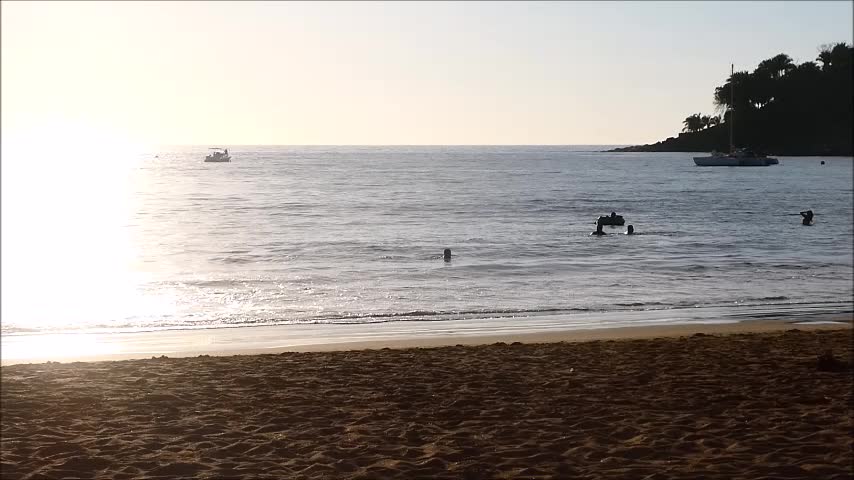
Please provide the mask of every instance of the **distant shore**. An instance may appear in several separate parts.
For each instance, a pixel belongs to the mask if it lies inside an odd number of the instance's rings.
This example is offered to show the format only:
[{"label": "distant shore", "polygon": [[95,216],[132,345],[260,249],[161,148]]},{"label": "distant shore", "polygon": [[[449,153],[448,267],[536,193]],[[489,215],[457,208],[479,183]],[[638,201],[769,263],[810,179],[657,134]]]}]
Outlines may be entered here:
[{"label": "distant shore", "polygon": [[[697,132],[688,132],[651,144],[636,145],[609,149],[604,152],[707,152],[716,151],[725,152],[729,150],[728,132],[725,125],[720,125]],[[846,141],[837,141],[832,144],[794,144],[788,143],[783,139],[764,148],[754,148],[767,154],[783,156],[832,156],[851,157],[852,153],[850,135],[850,131]],[[846,138],[837,134],[835,138]]]},{"label": "distant shore", "polygon": [[413,348],[155,359],[87,363],[18,365],[2,367],[2,473],[5,478],[256,478],[260,476],[281,478],[644,478],[849,478],[851,465],[850,424],[852,342],[849,316],[843,325],[781,323],[685,326],[673,330],[622,331],[610,330],[611,340],[584,338],[591,341],[538,343],[542,338],[509,336],[490,344]]}]

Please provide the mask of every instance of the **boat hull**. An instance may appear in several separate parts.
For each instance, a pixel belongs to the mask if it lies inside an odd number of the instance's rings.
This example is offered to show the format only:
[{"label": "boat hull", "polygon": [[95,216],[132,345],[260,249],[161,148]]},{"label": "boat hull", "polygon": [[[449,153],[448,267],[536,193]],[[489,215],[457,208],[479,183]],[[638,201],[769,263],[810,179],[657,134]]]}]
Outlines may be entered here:
[{"label": "boat hull", "polygon": [[708,157],[694,157],[693,160],[697,166],[717,166],[740,167],[756,167],[773,165],[778,163],[777,159],[765,157],[745,157],[714,156]]},{"label": "boat hull", "polygon": [[231,157],[228,153],[228,149],[215,148],[211,148],[208,150],[213,150],[213,152],[205,157],[204,162],[216,163],[231,162]]}]

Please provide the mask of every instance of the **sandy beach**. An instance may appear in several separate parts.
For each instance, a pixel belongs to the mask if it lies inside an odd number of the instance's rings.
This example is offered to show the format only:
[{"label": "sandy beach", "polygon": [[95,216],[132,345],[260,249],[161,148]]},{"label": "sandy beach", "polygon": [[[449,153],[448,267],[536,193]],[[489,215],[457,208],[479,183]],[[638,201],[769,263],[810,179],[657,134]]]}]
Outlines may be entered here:
[{"label": "sandy beach", "polygon": [[[92,362],[15,365],[2,367],[2,478],[353,478],[598,478],[852,479],[851,401],[852,332],[849,325],[789,325],[750,331],[694,333],[684,329],[663,337],[652,333],[570,342],[531,343],[548,339],[528,337],[515,342],[421,348],[396,348]],[[818,357],[829,350],[840,363],[819,364]]]}]

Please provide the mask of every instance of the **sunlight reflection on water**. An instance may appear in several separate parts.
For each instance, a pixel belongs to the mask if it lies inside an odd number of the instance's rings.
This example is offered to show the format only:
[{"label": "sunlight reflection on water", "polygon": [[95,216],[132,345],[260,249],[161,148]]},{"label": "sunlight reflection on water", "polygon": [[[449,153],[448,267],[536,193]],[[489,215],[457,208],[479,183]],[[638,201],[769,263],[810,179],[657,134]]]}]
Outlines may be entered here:
[{"label": "sunlight reflection on water", "polygon": [[[833,159],[820,168],[814,159],[783,159],[781,165],[764,169],[704,169],[694,166],[689,154],[628,154],[586,153],[572,147],[232,147],[233,163],[204,164],[205,147],[173,147],[139,156],[115,143],[88,149],[85,142],[28,147],[10,156],[3,144],[3,333],[54,332],[71,329],[128,330],[295,323],[370,323],[509,318],[522,325],[532,317],[553,312],[657,310],[703,307],[741,310],[754,305],[781,311],[813,304],[851,306],[851,159]],[[590,238],[593,219],[614,209],[636,226],[636,236],[620,235],[626,227],[610,227],[606,238]],[[808,207],[820,213],[815,228],[801,227],[797,212]],[[440,259],[444,247],[454,249],[451,263]],[[592,180],[608,181],[593,188]]]},{"label": "sunlight reflection on water", "polygon": [[84,125],[58,123],[44,126],[37,143],[23,136],[3,145],[3,294],[2,315],[36,329],[42,324],[75,326],[100,324],[129,315],[168,314],[169,303],[143,296],[138,287],[146,278],[132,268],[139,255],[126,227],[131,220],[138,201],[134,196],[142,177],[138,173],[141,156],[140,148],[106,132]]}]

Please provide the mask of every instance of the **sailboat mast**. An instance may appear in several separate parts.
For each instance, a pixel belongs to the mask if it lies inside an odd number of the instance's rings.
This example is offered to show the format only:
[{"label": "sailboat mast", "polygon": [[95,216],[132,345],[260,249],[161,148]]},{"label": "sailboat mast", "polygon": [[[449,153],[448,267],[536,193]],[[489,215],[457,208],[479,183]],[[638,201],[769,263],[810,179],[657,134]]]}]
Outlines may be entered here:
[{"label": "sailboat mast", "polygon": [[731,78],[730,76],[731,94],[730,96],[731,100],[731,106],[730,113],[731,113],[729,121],[730,125],[729,132],[729,142],[730,146],[729,153],[732,154],[734,150],[733,138],[734,116],[735,111],[734,84],[734,64],[731,64]]}]

